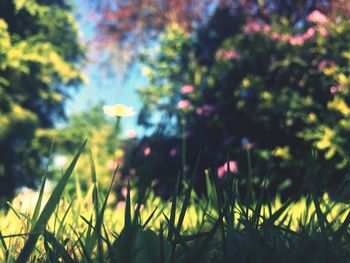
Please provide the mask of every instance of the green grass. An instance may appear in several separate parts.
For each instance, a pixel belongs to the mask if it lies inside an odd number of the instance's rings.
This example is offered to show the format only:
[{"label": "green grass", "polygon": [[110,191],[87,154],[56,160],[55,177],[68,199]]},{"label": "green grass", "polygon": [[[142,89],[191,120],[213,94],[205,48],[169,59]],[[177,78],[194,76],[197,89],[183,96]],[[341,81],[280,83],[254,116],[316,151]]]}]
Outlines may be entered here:
[{"label": "green grass", "polygon": [[[115,175],[110,177],[111,184],[106,192],[99,187],[93,159],[91,157],[91,167],[92,187],[85,193],[79,192],[79,183],[77,183],[77,194],[69,195],[64,190],[85,145],[84,143],[53,190],[49,192],[45,191],[47,176],[43,177],[41,189],[36,196],[26,196],[14,199],[9,205],[10,209],[6,212],[1,212],[0,255],[0,262],[155,262],[348,262],[350,258],[349,231],[350,218],[349,205],[333,201],[325,194],[322,199],[311,193],[298,201],[291,199],[282,204],[278,198],[268,200],[265,183],[261,187],[261,191],[247,203],[241,199],[234,175],[228,175],[224,184],[217,184],[210,174],[206,174],[207,197],[198,196],[192,191],[193,181],[180,181],[180,175],[171,200],[165,202],[155,196],[150,189],[134,189],[129,185],[124,209],[115,206],[115,194],[111,191]],[[37,200],[34,206],[25,207],[22,202],[31,198]]]}]

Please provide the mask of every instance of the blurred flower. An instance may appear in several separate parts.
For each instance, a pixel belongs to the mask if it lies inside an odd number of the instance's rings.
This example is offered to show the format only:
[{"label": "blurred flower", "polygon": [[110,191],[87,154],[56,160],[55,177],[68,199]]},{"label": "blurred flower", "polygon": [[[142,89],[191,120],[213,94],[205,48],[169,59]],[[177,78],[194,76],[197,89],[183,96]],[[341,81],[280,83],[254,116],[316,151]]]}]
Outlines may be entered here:
[{"label": "blurred flower", "polygon": [[153,187],[159,184],[159,179],[156,178],[152,180],[151,185]]},{"label": "blurred flower", "polygon": [[177,105],[178,109],[185,110],[185,109],[189,109],[191,105],[190,101],[188,100],[180,100]]},{"label": "blurred flower", "polygon": [[118,164],[117,162],[113,160],[109,160],[107,163],[107,168],[109,171],[113,171],[117,168]]},{"label": "blurred flower", "polygon": [[273,32],[271,36],[272,39],[276,41],[280,41],[281,39],[281,34],[277,32]]},{"label": "blurred flower", "polygon": [[137,135],[136,131],[134,130],[128,130],[126,133],[128,139],[135,139]]},{"label": "blurred flower", "polygon": [[263,32],[265,33],[269,33],[271,30],[271,26],[263,23],[264,22],[248,21],[250,22],[246,23],[243,29],[243,33],[247,35],[255,33]]},{"label": "blurred flower", "polygon": [[151,151],[151,148],[150,147],[146,147],[145,149],[144,147],[144,155],[146,156],[150,155]]},{"label": "blurred flower", "polygon": [[128,171],[129,175],[133,176],[134,175],[136,174],[136,169],[134,168],[130,168]]},{"label": "blurred flower", "polygon": [[324,14],[317,10],[314,10],[312,13],[311,12],[307,18],[308,21],[311,22],[319,24],[324,24],[328,22],[328,18]]},{"label": "blurred flower", "polygon": [[126,198],[127,194],[127,187],[125,186],[123,187],[122,187],[120,192],[123,197]]},{"label": "blurred flower", "polygon": [[328,32],[326,28],[322,26],[319,26],[317,29],[321,36],[325,37],[328,36]]},{"label": "blurred flower", "polygon": [[181,89],[181,93],[184,94],[188,94],[193,92],[194,91],[194,87],[191,85],[184,85]]},{"label": "blurred flower", "polygon": [[242,147],[247,150],[251,149],[253,146],[253,145],[250,141],[248,137],[243,137],[241,141]]},{"label": "blurred flower", "polygon": [[[17,188],[15,198],[13,199],[11,203],[13,207],[17,210],[24,211],[26,211],[26,213],[33,213],[38,199],[39,197],[39,192],[34,190],[27,187],[22,187],[18,189]],[[46,203],[50,196],[50,191],[52,191],[50,182],[48,181],[47,181],[49,188],[45,187],[43,198],[43,205]]]},{"label": "blurred flower", "polygon": [[311,113],[309,114],[308,115],[308,121],[313,122],[317,121],[317,117],[315,113]]},{"label": "blurred flower", "polygon": [[114,105],[107,105],[103,106],[103,109],[104,113],[110,117],[123,117],[132,116],[136,114],[133,109],[132,107],[128,107],[122,104],[116,104]]},{"label": "blurred flower", "polygon": [[177,152],[177,149],[176,148],[172,148],[169,152],[169,155],[173,157],[176,156]]},{"label": "blurred flower", "polygon": [[122,210],[124,210],[126,205],[126,202],[124,201],[120,201],[117,203],[117,207],[115,208]]},{"label": "blurred flower", "polygon": [[124,151],[121,149],[117,149],[115,152],[115,156],[118,160],[119,159],[123,157],[124,157]]},{"label": "blurred flower", "polygon": [[289,42],[292,45],[302,45],[304,42],[304,40],[301,35],[298,35],[290,37]]},{"label": "blurred flower", "polygon": [[68,160],[67,156],[63,155],[56,155],[53,160],[53,163],[56,168],[63,169]]},{"label": "blurred flower", "polygon": [[227,50],[219,50],[216,54],[217,57],[225,60],[228,60],[240,58],[240,53],[234,49],[229,49]]},{"label": "blurred flower", "polygon": [[228,170],[227,171],[227,166],[229,166],[229,169],[231,173],[237,173],[238,171],[238,167],[237,162],[233,161],[229,161],[228,164],[226,161],[222,166],[218,167],[217,172],[219,178],[223,178],[225,174],[226,174]]},{"label": "blurred flower", "polygon": [[312,28],[308,28],[308,29],[305,33],[304,35],[303,33],[304,39],[311,39],[313,36],[314,38],[314,36],[316,32],[315,28],[311,27]]},{"label": "blurred flower", "polygon": [[143,67],[142,70],[142,75],[146,77],[150,76],[150,75],[152,72],[152,70],[148,67]]},{"label": "blurred flower", "polygon": [[290,153],[290,150],[288,146],[280,147],[279,145],[277,148],[276,146],[275,152],[275,156],[279,157],[283,159],[290,160],[292,157]]},{"label": "blurred flower", "polygon": [[333,94],[337,93],[339,90],[340,89],[336,86],[332,86],[330,89],[330,93]]},{"label": "blurred flower", "polygon": [[328,60],[324,59],[326,60],[321,60],[319,64],[318,65],[318,69],[322,71],[323,70],[326,68],[335,66],[335,64],[332,60]]},{"label": "blurred flower", "polygon": [[213,106],[209,104],[204,104],[203,106],[196,109],[196,113],[200,116],[208,117],[212,114],[214,110],[214,106]]}]

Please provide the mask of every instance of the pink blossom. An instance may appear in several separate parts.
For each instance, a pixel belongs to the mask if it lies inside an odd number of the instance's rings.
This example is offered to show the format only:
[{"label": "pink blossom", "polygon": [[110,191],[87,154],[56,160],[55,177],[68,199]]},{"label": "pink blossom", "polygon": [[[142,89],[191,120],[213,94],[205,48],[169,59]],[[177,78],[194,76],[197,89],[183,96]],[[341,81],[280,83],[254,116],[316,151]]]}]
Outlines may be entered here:
[{"label": "pink blossom", "polygon": [[301,45],[303,44],[305,40],[303,36],[299,34],[300,35],[293,36],[289,38],[289,43],[292,45]]},{"label": "pink blossom", "polygon": [[280,34],[280,33],[277,32],[273,32],[271,36],[272,39],[276,41],[280,41],[282,38]]},{"label": "pink blossom", "polygon": [[117,203],[117,207],[115,208],[122,210],[123,209],[124,210],[126,206],[126,202],[124,201],[120,201]]},{"label": "pink blossom", "polygon": [[314,10],[312,13],[311,12],[307,18],[308,21],[311,22],[318,24],[324,24],[328,22],[328,18],[324,14],[317,10]]},{"label": "pink blossom", "polygon": [[230,172],[233,173],[237,173],[238,171],[238,167],[237,162],[233,161],[229,161],[228,164],[226,161],[222,166],[218,167],[217,172],[219,178],[224,178],[222,177],[226,174],[228,170],[227,171],[227,166],[229,166]]},{"label": "pink blossom", "polygon": [[146,156],[150,155],[151,151],[151,148],[150,147],[146,147],[145,149],[144,147],[144,155]]},{"label": "pink blossom", "polygon": [[184,85],[181,89],[181,93],[184,94],[188,94],[193,92],[194,91],[194,87],[191,85]]},{"label": "pink blossom", "polygon": [[322,71],[323,70],[326,68],[335,66],[335,63],[331,60],[321,60],[319,64],[318,65],[318,69]]},{"label": "pink blossom", "polygon": [[271,26],[266,24],[262,26],[262,31],[265,33],[269,33],[271,30]]},{"label": "pink blossom", "polygon": [[240,58],[240,53],[234,49],[230,49],[228,50],[219,50],[217,53],[217,57],[225,60],[237,59]]},{"label": "pink blossom", "polygon": [[127,194],[127,187],[125,186],[121,188],[121,193],[124,198],[126,198]]},{"label": "pink blossom", "polygon": [[317,29],[320,35],[324,37],[328,36],[328,32],[326,28],[322,26],[319,26]]},{"label": "pink blossom", "polygon": [[176,156],[177,152],[177,149],[176,148],[172,148],[169,152],[169,155],[173,157]]},{"label": "pink blossom", "polygon": [[345,88],[343,86],[339,85],[337,86],[333,86],[330,88],[330,92],[331,94],[335,94],[343,90]]},{"label": "pink blossom", "polygon": [[316,31],[315,28],[312,27],[308,29],[304,35],[303,33],[304,38],[308,40],[314,37]]},{"label": "pink blossom", "polygon": [[117,168],[118,164],[117,162],[113,160],[109,160],[107,163],[107,168],[109,171],[113,171]]},{"label": "pink blossom", "polygon": [[248,21],[250,22],[246,23],[243,29],[243,33],[247,35],[249,35],[255,33],[261,32],[265,33],[269,33],[271,30],[271,26],[263,23],[264,22]]},{"label": "pink blossom", "polygon": [[189,109],[191,105],[189,101],[187,100],[180,100],[177,105],[178,109],[185,110],[185,109]]},{"label": "pink blossom", "polygon": [[338,92],[338,88],[336,86],[332,86],[330,89],[330,93],[333,94],[334,94]]},{"label": "pink blossom", "polygon": [[134,130],[128,130],[127,133],[127,137],[130,139],[135,139],[137,135],[136,131]]}]

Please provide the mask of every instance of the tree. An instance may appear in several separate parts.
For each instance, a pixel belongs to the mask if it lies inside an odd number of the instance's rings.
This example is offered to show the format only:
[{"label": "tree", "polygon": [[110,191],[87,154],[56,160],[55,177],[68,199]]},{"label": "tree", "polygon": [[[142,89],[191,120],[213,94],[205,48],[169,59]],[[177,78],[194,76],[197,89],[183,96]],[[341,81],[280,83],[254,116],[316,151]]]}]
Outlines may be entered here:
[{"label": "tree", "polygon": [[191,33],[203,26],[209,21],[214,10],[224,8],[234,15],[243,15],[249,17],[249,19],[258,18],[271,22],[271,17],[285,17],[289,22],[290,26],[297,26],[305,22],[306,16],[311,12],[317,8],[329,16],[336,16],[340,11],[350,16],[350,5],[347,1],[341,0],[267,0],[263,1],[257,0],[100,0],[86,0],[91,3],[94,9],[97,32],[95,42],[106,50],[109,49],[111,53],[115,52],[129,62],[134,60],[143,48],[153,43],[169,24],[177,24],[181,26],[186,33]]},{"label": "tree", "polygon": [[15,188],[22,185],[36,185],[43,163],[43,155],[48,155],[49,148],[44,147],[37,142],[44,129],[53,126],[53,122],[58,118],[64,118],[64,102],[69,96],[67,90],[67,86],[77,86],[82,82],[83,77],[78,67],[84,53],[82,48],[77,39],[78,31],[77,26],[70,12],[72,7],[63,0],[52,1],[40,0],[11,0],[0,2],[0,118],[0,193],[4,196],[12,193]]}]

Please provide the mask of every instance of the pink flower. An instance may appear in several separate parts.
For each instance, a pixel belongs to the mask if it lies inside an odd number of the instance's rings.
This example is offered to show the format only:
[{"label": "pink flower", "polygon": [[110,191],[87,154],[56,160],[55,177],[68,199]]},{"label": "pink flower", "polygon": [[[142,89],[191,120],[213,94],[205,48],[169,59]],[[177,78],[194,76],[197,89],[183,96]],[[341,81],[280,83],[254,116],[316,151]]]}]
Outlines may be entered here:
[{"label": "pink flower", "polygon": [[333,86],[330,88],[330,92],[331,94],[335,94],[343,90],[344,88],[344,86],[339,85],[337,86]]},{"label": "pink flower", "polygon": [[326,60],[321,60],[319,64],[318,65],[318,69],[322,71],[323,70],[326,68],[335,66],[335,64],[332,60],[328,60],[324,59]]},{"label": "pink flower", "polygon": [[219,178],[223,178],[225,174],[226,174],[228,170],[227,169],[227,164],[229,167],[229,169],[231,173],[237,173],[238,171],[238,167],[237,162],[233,161],[229,161],[228,164],[226,161],[222,166],[218,167],[217,172]]},{"label": "pink flower", "polygon": [[127,187],[125,186],[121,188],[121,193],[124,198],[126,198],[127,194]]},{"label": "pink flower", "polygon": [[178,109],[185,110],[185,109],[189,109],[191,105],[189,101],[187,100],[180,100],[177,105]]},{"label": "pink flower", "polygon": [[217,55],[217,57],[225,60],[229,60],[236,59],[240,58],[240,53],[234,49],[230,49],[228,50],[219,50],[216,55]]},{"label": "pink flower", "polygon": [[311,12],[307,18],[308,21],[311,22],[318,24],[324,24],[328,22],[328,18],[324,14],[317,10],[314,10],[312,13]]},{"label": "pink flower", "polygon": [[303,44],[305,40],[303,36],[301,35],[295,35],[297,36],[293,36],[289,38],[289,43],[292,45],[301,45]]},{"label": "pink flower", "polygon": [[127,137],[130,139],[135,139],[137,135],[136,131],[134,130],[128,130],[127,133]]},{"label": "pink flower", "polygon": [[262,31],[265,33],[269,33],[271,30],[271,26],[269,25],[263,25],[262,27]]},{"label": "pink flower", "polygon": [[333,85],[330,89],[330,93],[333,94],[334,94],[338,92],[338,87],[334,86]]},{"label": "pink flower", "polygon": [[250,21],[244,26],[243,31],[244,34],[249,35],[255,33],[261,32],[261,31],[265,33],[269,33],[271,30],[271,26],[263,23],[263,22]]},{"label": "pink flower", "polygon": [[151,148],[150,147],[146,147],[145,149],[144,147],[144,155],[146,156],[150,155],[151,151]]},{"label": "pink flower", "polygon": [[184,85],[181,89],[181,93],[184,94],[188,94],[193,92],[194,91],[194,87],[191,85]]},{"label": "pink flower", "polygon": [[308,40],[314,37],[316,31],[315,28],[312,27],[308,29],[304,35],[303,33],[304,38]]},{"label": "pink flower", "polygon": [[328,36],[328,32],[326,28],[322,26],[320,26],[317,28],[320,35],[324,37]]},{"label": "pink flower", "polygon": [[281,39],[281,37],[280,33],[276,32],[273,32],[271,36],[273,40],[278,41],[282,40]]},{"label": "pink flower", "polygon": [[126,202],[124,201],[120,201],[117,203],[117,207],[115,208],[122,210],[124,210],[126,205]]},{"label": "pink flower", "polygon": [[176,156],[177,152],[177,149],[176,148],[172,148],[169,152],[169,155],[173,157]]},{"label": "pink flower", "polygon": [[118,164],[117,162],[113,160],[109,160],[107,163],[107,169],[110,171],[114,171],[118,165]]}]

